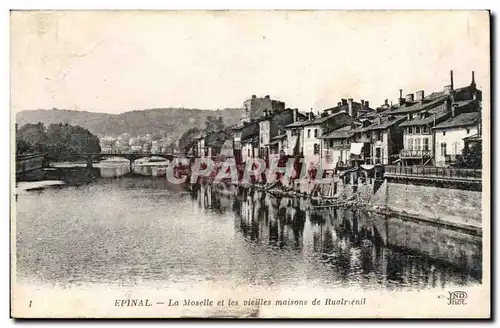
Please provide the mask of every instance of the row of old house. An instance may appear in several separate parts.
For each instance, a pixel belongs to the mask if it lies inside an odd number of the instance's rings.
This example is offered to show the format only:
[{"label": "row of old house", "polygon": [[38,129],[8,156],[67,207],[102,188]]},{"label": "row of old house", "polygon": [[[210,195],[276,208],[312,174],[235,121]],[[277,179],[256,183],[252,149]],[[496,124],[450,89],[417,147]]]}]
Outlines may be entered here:
[{"label": "row of old house", "polygon": [[456,89],[453,84],[453,71],[450,71],[450,84],[426,96],[423,90],[408,94],[404,97],[401,89],[397,103],[393,104],[387,101],[376,108],[371,108],[369,102],[364,100],[342,99],[335,106],[316,113],[301,113],[296,109],[286,108],[283,102],[273,100],[268,96],[261,98],[254,96],[243,103],[247,114],[239,125],[206,134],[200,135],[190,144],[189,153],[194,156],[205,157],[234,157],[239,162],[245,162],[250,158],[258,157],[268,160],[281,157],[303,157],[308,167],[315,167],[321,162],[325,170],[349,167],[355,163],[366,164],[382,164],[447,166],[454,165],[465,150],[481,144],[481,114],[482,92],[477,89],[473,71],[470,84]]}]

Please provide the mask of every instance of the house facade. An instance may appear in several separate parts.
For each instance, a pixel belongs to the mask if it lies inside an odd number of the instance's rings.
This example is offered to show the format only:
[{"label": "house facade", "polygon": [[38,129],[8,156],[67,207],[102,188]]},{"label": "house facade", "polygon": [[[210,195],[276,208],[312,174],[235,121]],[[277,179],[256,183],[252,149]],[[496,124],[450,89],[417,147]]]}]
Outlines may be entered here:
[{"label": "house facade", "polygon": [[370,156],[370,164],[381,164],[386,165],[391,164],[398,159],[400,152],[403,148],[403,129],[400,125],[407,119],[403,116],[397,116],[388,114],[390,115],[383,115],[375,119],[371,125],[365,130],[368,130],[372,140],[364,143],[371,149],[369,150]]},{"label": "house facade", "polygon": [[288,151],[294,155],[303,156],[304,162],[308,168],[313,167],[318,165],[321,159],[321,151],[322,135],[326,132],[332,131],[349,123],[353,120],[351,118],[346,112],[338,112],[329,116],[325,111],[320,117],[314,117],[311,111],[308,120],[304,121],[294,122],[286,127],[287,133],[287,141]]},{"label": "house facade", "polygon": [[298,109],[286,109],[282,111],[278,111],[268,114],[270,113],[265,112],[263,117],[259,120],[259,158],[268,159],[272,151],[275,153],[278,142],[274,138],[279,135],[284,133],[284,128],[288,125],[294,122],[294,121],[298,116]]},{"label": "house facade", "polygon": [[438,149],[436,147],[436,142],[433,128],[447,120],[463,113],[475,112],[479,111],[480,104],[482,96],[481,91],[476,89],[473,72],[472,77],[472,81],[470,85],[462,88],[454,89],[453,82],[453,73],[451,70],[450,75],[451,84],[444,87],[443,91],[435,92],[425,98],[423,91],[419,92],[418,102],[413,102],[409,105],[405,105],[390,112],[393,115],[405,115],[408,119],[400,125],[403,129],[403,148],[400,153],[400,159],[404,165],[436,165]]},{"label": "house facade", "polygon": [[435,165],[440,167],[451,166],[457,163],[458,157],[462,155],[466,145],[465,139],[478,135],[478,126],[480,119],[480,112],[472,112],[470,113],[463,113],[449,119],[437,125],[433,128],[435,137]]},{"label": "house facade", "polygon": [[246,162],[249,158],[253,158],[258,157],[259,145],[260,145],[259,138],[259,122],[255,121],[249,122],[244,122],[244,126],[241,130],[241,161]]}]

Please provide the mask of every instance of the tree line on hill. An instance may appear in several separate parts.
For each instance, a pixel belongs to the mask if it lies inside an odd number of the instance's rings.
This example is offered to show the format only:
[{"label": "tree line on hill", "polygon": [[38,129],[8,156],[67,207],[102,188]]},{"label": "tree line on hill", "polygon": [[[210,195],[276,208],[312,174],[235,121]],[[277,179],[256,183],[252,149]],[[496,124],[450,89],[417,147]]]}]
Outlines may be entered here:
[{"label": "tree line on hill", "polygon": [[70,157],[75,154],[82,153],[98,153],[101,151],[99,138],[88,130],[79,126],[59,123],[46,126],[42,123],[26,124],[19,128],[16,133],[16,154],[19,155],[33,153],[45,153],[48,160],[63,160]]}]

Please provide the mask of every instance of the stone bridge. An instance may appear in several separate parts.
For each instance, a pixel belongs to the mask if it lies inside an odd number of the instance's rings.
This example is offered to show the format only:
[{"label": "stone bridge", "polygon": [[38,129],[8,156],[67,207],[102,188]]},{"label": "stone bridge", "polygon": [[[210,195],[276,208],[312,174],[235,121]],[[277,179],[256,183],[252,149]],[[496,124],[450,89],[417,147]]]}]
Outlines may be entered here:
[{"label": "stone bridge", "polygon": [[85,159],[88,167],[92,167],[93,161],[98,160],[104,159],[112,157],[121,157],[129,160],[129,164],[131,168],[134,161],[140,158],[146,157],[150,157],[155,156],[164,158],[172,161],[176,156],[172,154],[154,153],[81,153],[79,154],[71,155],[71,159],[79,158],[81,159]]}]

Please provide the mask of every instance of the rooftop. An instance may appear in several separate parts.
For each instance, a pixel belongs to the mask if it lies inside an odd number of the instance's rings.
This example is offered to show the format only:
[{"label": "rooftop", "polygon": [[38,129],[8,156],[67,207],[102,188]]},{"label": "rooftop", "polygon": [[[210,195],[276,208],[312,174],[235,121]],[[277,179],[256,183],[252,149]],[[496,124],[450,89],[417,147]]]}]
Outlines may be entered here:
[{"label": "rooftop", "polygon": [[477,123],[479,119],[479,112],[473,112],[471,113],[464,113],[451,118],[435,126],[434,129],[440,129],[449,128],[462,127],[469,126],[477,124]]},{"label": "rooftop", "polygon": [[342,112],[338,112],[324,117],[317,117],[311,120],[302,121],[298,121],[290,124],[285,127],[287,128],[292,128],[305,126],[314,125],[319,125],[336,116],[342,114]]},{"label": "rooftop", "polygon": [[446,108],[446,107],[445,103],[441,104],[437,107],[435,107],[427,112],[425,117],[419,117],[417,116],[413,118],[414,119],[402,123],[401,126],[425,125],[429,124],[435,121],[434,120],[434,119],[438,120],[448,115],[449,115],[449,113]]},{"label": "rooftop", "polygon": [[424,98],[424,100],[418,103],[409,105],[403,105],[395,109],[389,112],[396,115],[401,114],[405,114],[417,112],[436,107],[443,103],[448,97],[448,95],[443,95],[441,96],[431,97],[429,96]]},{"label": "rooftop", "polygon": [[385,129],[390,127],[395,124],[397,124],[402,122],[407,118],[404,116],[396,116],[390,115],[388,116],[384,116],[380,117],[380,124],[377,119],[369,126],[361,130],[364,130],[362,131]]},{"label": "rooftop", "polygon": [[348,138],[352,136],[356,133],[351,125],[348,125],[332,131],[320,137],[322,139],[339,139]]}]

